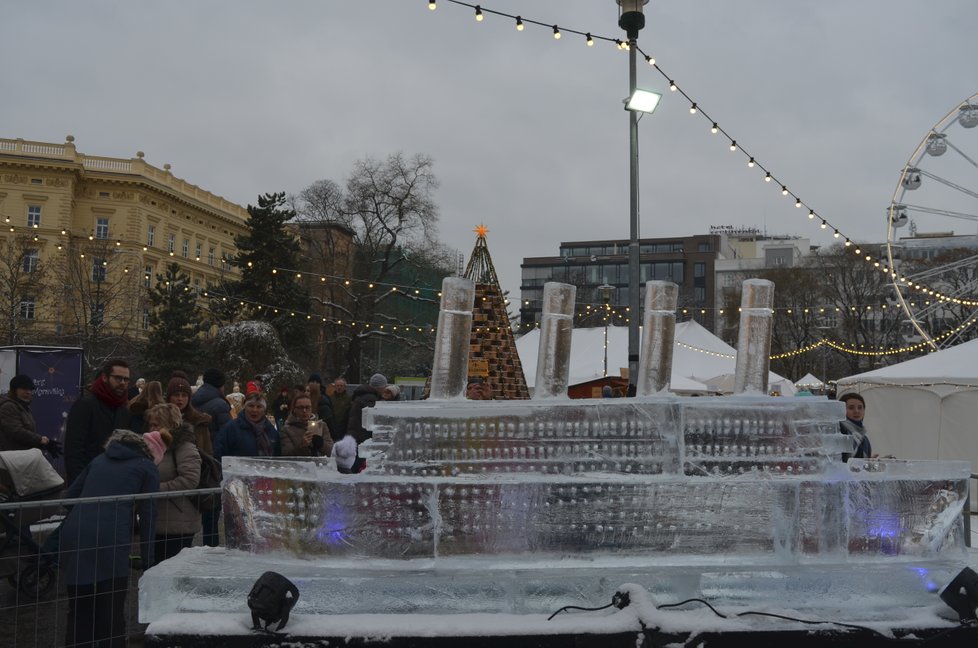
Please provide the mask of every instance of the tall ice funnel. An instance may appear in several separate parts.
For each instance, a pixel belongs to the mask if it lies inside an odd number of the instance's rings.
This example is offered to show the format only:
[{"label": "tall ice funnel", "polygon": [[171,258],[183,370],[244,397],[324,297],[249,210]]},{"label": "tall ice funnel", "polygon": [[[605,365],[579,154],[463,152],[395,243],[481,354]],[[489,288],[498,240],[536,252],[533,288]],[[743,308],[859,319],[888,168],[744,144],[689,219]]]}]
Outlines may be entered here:
[{"label": "tall ice funnel", "polygon": [[449,399],[463,396],[466,387],[469,349],[475,292],[474,281],[459,277],[448,277],[443,280],[442,291],[434,351],[430,395],[431,399]]},{"label": "tall ice funnel", "polygon": [[573,315],[576,297],[576,286],[554,282],[546,282],[544,286],[537,368],[534,394],[534,398],[566,397],[569,378],[569,366],[573,327]]},{"label": "tall ice funnel", "polygon": [[647,281],[646,286],[643,331],[640,352],[640,360],[636,385],[638,396],[652,395],[668,388],[670,383],[675,335],[675,314],[678,298],[678,285],[672,282],[660,281]]},{"label": "tall ice funnel", "polygon": [[754,393],[767,394],[768,389],[771,337],[772,339],[774,283],[763,279],[748,279],[743,281],[740,323],[735,374],[734,393]]}]

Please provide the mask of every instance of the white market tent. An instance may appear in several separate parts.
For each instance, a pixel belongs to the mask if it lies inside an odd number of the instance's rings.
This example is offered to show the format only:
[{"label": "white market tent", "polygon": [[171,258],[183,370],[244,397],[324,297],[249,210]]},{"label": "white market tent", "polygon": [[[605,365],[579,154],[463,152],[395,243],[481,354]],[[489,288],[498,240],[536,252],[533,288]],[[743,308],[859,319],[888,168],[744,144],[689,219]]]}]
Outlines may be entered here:
[{"label": "white market tent", "polygon": [[[876,370],[837,380],[837,393],[858,392],[866,399],[866,423],[874,453],[905,459],[954,459],[971,461],[973,473],[978,472],[978,375],[978,340],[973,340],[941,351]],[[976,503],[973,487],[972,506]]]},{"label": "white market tent", "polygon": [[[688,321],[676,324],[671,390],[678,393],[732,392],[736,351],[695,321]],[[604,327],[574,328],[572,337],[570,367],[570,386],[603,377],[604,359]],[[628,328],[620,326],[608,326],[608,375],[619,376],[623,368],[627,368]],[[519,338],[516,344],[528,386],[532,389],[535,381],[540,332],[536,329]],[[784,395],[794,394],[795,390],[790,381],[772,372],[769,377],[770,385],[779,387]]]},{"label": "white market tent", "polygon": [[825,386],[824,382],[816,377],[813,374],[809,373],[794,383],[797,390],[805,390],[814,389],[819,390],[824,388]]}]

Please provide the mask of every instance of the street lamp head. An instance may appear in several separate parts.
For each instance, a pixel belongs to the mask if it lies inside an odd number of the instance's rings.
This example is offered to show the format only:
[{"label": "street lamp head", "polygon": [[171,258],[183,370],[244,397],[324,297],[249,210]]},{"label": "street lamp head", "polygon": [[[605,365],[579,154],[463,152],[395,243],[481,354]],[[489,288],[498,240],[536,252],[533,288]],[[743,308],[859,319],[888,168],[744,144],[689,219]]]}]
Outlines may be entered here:
[{"label": "street lamp head", "polygon": [[662,95],[651,91],[639,89],[636,88],[632,94],[625,102],[625,109],[630,111],[646,113],[652,113],[657,106]]},{"label": "street lamp head", "polygon": [[619,26],[626,31],[629,39],[636,39],[640,30],[645,27],[644,6],[650,0],[615,0],[619,6]]}]

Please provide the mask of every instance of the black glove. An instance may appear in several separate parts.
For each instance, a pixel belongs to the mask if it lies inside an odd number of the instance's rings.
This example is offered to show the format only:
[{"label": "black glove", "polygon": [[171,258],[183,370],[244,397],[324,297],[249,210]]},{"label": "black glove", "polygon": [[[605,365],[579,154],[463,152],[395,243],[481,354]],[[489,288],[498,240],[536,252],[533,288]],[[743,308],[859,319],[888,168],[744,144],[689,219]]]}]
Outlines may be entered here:
[{"label": "black glove", "polygon": [[62,455],[62,444],[58,441],[49,438],[47,445],[42,446],[54,460]]}]

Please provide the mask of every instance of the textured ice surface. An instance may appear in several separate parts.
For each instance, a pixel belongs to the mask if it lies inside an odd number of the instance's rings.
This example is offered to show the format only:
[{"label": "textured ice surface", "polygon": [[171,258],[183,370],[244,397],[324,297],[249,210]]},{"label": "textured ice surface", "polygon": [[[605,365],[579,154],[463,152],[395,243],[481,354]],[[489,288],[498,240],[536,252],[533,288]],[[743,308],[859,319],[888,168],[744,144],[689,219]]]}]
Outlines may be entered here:
[{"label": "textured ice surface", "polygon": [[299,580],[301,610],[312,613],[490,612],[527,613],[607,601],[620,583],[633,582],[673,600],[697,596],[717,602],[771,602],[803,609],[810,599],[863,600],[870,592],[885,607],[932,605],[934,593],[962,567],[964,552],[961,516],[970,466],[962,461],[839,460],[852,441],[837,431],[843,404],[814,398],[687,398],[658,396],[633,399],[382,403],[364,413],[377,438],[363,446],[372,455],[366,472],[342,476],[324,459],[224,458],[224,511],[228,549],[190,550],[146,572],[140,587],[140,614],[143,622],[180,610],[220,611],[238,607],[257,575],[269,568]]},{"label": "textured ice surface", "polygon": [[635,383],[639,397],[649,395],[668,389],[671,377],[675,332],[675,313],[678,297],[678,285],[672,282],[660,281],[648,281],[646,285],[645,309],[638,372]]},{"label": "textured ice surface", "polygon": [[566,398],[569,379],[570,359],[576,291],[576,286],[554,282],[548,282],[544,284],[536,378],[534,390],[534,398]]},{"label": "textured ice surface", "polygon": [[475,288],[473,281],[459,277],[446,277],[443,282],[433,361],[431,387],[431,399],[441,399],[461,397],[466,387],[468,360],[468,342],[471,334]]},{"label": "textured ice surface", "polygon": [[747,279],[743,283],[740,323],[735,370],[734,392],[767,394],[768,388],[771,340],[773,329],[773,311],[774,283],[763,279]]}]

